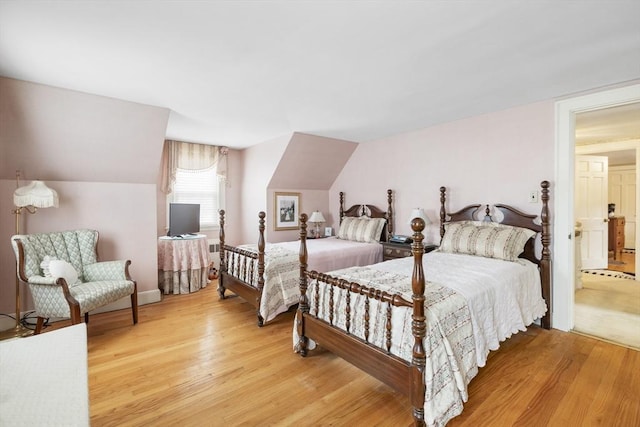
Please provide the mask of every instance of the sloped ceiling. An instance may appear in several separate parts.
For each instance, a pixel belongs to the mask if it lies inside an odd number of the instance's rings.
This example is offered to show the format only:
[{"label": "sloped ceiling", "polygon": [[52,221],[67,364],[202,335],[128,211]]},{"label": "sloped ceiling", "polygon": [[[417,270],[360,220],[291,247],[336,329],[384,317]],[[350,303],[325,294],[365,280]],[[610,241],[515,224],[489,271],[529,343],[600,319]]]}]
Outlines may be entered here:
[{"label": "sloped ceiling", "polygon": [[0,145],[2,152],[0,179],[13,179],[17,170],[21,171],[23,179],[37,179],[61,181],[120,182],[153,184],[157,182],[163,143],[169,112],[165,109],[10,79],[0,78]]},{"label": "sloped ceiling", "polygon": [[268,186],[271,189],[288,189],[325,190],[329,189],[357,146],[358,144],[352,142],[298,133],[294,133],[284,153]]},{"label": "sloped ceiling", "polygon": [[74,1],[1,0],[0,5],[0,76],[23,80],[170,109],[167,138],[242,148],[296,132],[358,142],[364,142],[432,125],[629,81],[640,77],[640,0],[555,1],[492,0],[428,1],[112,1],[108,0]]}]

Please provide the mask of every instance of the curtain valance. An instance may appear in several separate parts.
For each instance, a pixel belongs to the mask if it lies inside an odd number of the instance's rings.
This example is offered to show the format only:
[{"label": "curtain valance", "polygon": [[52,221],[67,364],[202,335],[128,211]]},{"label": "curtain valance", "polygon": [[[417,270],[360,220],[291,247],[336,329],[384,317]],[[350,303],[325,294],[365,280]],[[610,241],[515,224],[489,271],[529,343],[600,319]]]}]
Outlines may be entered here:
[{"label": "curtain valance", "polygon": [[165,140],[162,157],[161,176],[161,190],[166,194],[171,193],[176,179],[176,169],[193,170],[202,170],[216,167],[216,173],[220,179],[226,180],[228,148],[210,145],[170,140]]}]

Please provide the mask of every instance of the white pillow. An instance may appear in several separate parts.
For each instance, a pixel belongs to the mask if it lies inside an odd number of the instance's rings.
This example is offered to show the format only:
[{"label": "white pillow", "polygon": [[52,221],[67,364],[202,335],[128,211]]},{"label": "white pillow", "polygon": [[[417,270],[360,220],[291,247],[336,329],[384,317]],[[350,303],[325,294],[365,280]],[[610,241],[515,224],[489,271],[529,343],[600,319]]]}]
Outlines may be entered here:
[{"label": "white pillow", "polygon": [[59,260],[48,256],[45,256],[41,264],[45,277],[64,278],[68,286],[74,285],[79,282],[78,278],[78,274],[74,267],[68,262],[63,260]]}]

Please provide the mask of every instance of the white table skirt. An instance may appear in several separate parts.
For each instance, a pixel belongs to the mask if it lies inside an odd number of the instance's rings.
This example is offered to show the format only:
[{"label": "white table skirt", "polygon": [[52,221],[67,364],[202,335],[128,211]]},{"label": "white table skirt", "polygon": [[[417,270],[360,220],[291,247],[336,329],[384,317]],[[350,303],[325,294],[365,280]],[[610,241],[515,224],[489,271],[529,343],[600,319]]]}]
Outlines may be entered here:
[{"label": "white table skirt", "polygon": [[208,282],[209,255],[206,236],[201,235],[184,238],[174,238],[160,237],[158,243],[158,276],[159,288],[166,294],[184,294],[194,292],[207,286]]},{"label": "white table skirt", "polygon": [[164,294],[185,294],[194,292],[207,286],[208,282],[208,268],[199,268],[201,269],[196,269],[177,271],[165,271],[159,270],[158,275],[159,286]]}]

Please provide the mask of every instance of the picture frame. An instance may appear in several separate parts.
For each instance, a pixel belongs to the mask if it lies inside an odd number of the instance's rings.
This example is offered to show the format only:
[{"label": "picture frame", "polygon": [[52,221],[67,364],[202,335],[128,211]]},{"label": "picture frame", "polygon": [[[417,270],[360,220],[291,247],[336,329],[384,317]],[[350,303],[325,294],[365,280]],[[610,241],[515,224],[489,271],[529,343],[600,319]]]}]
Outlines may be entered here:
[{"label": "picture frame", "polygon": [[299,226],[299,218],[301,206],[301,194],[296,192],[274,192],[274,221],[275,219],[274,230],[278,231],[285,230],[296,230]]},{"label": "picture frame", "polygon": [[324,232],[324,236],[327,237],[331,237],[333,232],[332,227],[325,227]]}]

